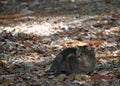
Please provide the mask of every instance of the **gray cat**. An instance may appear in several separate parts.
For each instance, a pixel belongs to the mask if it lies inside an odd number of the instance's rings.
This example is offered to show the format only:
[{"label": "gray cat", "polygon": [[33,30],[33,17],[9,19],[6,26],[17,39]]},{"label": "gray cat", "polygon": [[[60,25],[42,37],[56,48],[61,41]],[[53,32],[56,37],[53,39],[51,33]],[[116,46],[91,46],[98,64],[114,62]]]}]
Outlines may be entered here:
[{"label": "gray cat", "polygon": [[76,74],[81,72],[90,73],[94,71],[96,63],[95,53],[95,49],[88,45],[84,45],[86,46],[79,46],[68,48],[67,48],[62,51],[57,55],[56,56],[56,57],[53,62],[50,69],[49,69],[48,73],[52,74],[65,73],[71,74],[72,73],[76,73]]}]

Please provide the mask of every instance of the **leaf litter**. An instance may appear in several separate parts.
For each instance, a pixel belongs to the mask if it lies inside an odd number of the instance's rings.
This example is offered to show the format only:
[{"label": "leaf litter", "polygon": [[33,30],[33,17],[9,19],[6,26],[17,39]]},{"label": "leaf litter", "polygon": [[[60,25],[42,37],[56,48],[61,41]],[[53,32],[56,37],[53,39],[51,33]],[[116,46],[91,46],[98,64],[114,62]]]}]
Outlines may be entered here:
[{"label": "leaf litter", "polygon": [[[11,24],[7,26],[3,25],[0,26],[0,85],[3,86],[25,86],[29,85],[48,86],[78,86],[82,85],[87,86],[92,86],[96,85],[101,86],[101,85],[108,86],[118,86],[120,83],[120,28],[120,12],[118,8],[116,9],[111,7],[112,10],[105,10],[101,13],[99,15],[93,16],[95,15],[89,16],[82,16],[78,13],[71,14],[70,16],[63,15],[63,16],[58,15],[58,16],[51,17],[45,18],[47,17],[40,18],[42,17],[38,16],[39,17],[37,21],[29,21],[27,22],[21,21],[17,23]],[[90,44],[90,45],[95,47],[96,49],[97,65],[93,75],[79,74],[78,75],[74,74],[67,75],[63,74],[57,75],[47,75],[46,72],[49,69],[52,62],[55,57],[55,55],[65,48],[79,45],[83,45],[85,44]],[[71,8],[63,9],[61,10],[71,10],[72,7],[73,8],[75,9],[79,8],[79,6],[71,4]],[[112,6],[117,3],[112,4],[108,3],[106,7]],[[86,8],[82,8],[87,10],[82,13],[89,13],[87,9]],[[106,5],[107,4],[100,4],[96,2],[100,6]],[[50,12],[52,8],[50,9],[44,8],[46,9]],[[96,10],[92,8],[91,10]],[[52,1],[51,4],[53,4]]]}]

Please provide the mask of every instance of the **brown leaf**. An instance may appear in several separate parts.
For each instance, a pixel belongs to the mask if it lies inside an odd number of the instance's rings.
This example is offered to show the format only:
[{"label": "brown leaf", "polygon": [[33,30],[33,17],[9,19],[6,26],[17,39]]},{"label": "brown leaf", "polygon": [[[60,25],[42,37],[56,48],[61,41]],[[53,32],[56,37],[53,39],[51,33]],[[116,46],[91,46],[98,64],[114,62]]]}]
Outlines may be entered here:
[{"label": "brown leaf", "polygon": [[98,58],[102,58],[106,59],[114,57],[112,56],[112,52],[98,52],[97,55]]},{"label": "brown leaf", "polygon": [[91,75],[91,79],[95,81],[98,81],[103,79],[110,80],[112,78],[110,76],[101,74],[96,74],[92,76]]},{"label": "brown leaf", "polygon": [[66,77],[66,78],[70,80],[73,80],[74,79],[76,75],[75,74],[71,74]]},{"label": "brown leaf", "polygon": [[6,83],[11,83],[13,81],[9,79],[1,79],[0,81],[0,85]]},{"label": "brown leaf", "polygon": [[34,36],[33,39],[35,41],[39,41],[41,38],[38,36]]},{"label": "brown leaf", "polygon": [[113,54],[115,56],[120,56],[120,50],[116,50],[118,51],[114,51]]},{"label": "brown leaf", "polygon": [[0,66],[4,66],[8,63],[6,61],[2,60],[0,60]]},{"label": "brown leaf", "polygon": [[57,86],[64,86],[61,82],[57,82],[56,85]]},{"label": "brown leaf", "polygon": [[29,43],[24,43],[24,46],[27,47],[31,47],[33,45]]},{"label": "brown leaf", "polygon": [[88,45],[88,43],[79,41],[74,40],[76,41],[66,41],[60,44],[62,46],[66,48],[66,47],[71,46],[69,47],[81,46]]},{"label": "brown leaf", "polygon": [[81,76],[82,75],[78,74],[75,76],[75,80],[79,80],[78,81],[82,80]]},{"label": "brown leaf", "polygon": [[63,80],[67,77],[66,76],[65,74],[61,74],[57,77],[61,80]]},{"label": "brown leaf", "polygon": [[90,76],[89,76],[85,74],[77,74],[75,77],[75,79],[79,81],[83,80],[87,80],[90,79]]},{"label": "brown leaf", "polygon": [[98,41],[84,41],[87,43],[92,46],[98,46],[102,44],[102,41],[100,40]]}]

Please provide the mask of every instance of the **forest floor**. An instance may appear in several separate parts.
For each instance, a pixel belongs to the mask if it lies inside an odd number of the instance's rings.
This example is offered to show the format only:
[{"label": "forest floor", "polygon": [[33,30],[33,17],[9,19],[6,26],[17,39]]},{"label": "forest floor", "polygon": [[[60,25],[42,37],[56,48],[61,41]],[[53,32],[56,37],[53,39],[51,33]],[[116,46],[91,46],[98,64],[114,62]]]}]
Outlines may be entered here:
[{"label": "forest floor", "polygon": [[[94,0],[90,2],[90,0],[79,0],[75,2],[71,2],[70,0],[60,0],[56,1],[48,0],[41,0],[41,2],[37,3],[32,2],[32,0],[29,0],[29,2],[26,2],[23,0],[16,2],[17,0],[12,1],[14,2],[10,2],[6,1],[1,1],[3,6],[0,10],[0,86],[120,86],[120,0]],[[95,71],[92,75],[80,74],[72,74],[68,75],[64,74],[54,75],[49,75],[45,73],[49,70],[53,60],[58,53],[62,50],[68,47],[75,45],[82,45],[83,43],[87,43],[96,48],[96,53],[97,63]]]}]

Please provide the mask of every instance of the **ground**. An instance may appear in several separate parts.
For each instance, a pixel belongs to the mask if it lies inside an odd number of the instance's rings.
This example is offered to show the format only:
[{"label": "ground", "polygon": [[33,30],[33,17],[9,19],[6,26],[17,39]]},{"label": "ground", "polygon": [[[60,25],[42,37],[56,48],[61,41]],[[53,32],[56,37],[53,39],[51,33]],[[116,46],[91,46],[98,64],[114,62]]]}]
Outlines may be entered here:
[{"label": "ground", "polygon": [[[21,0],[21,2],[16,0],[9,2],[1,1],[4,5],[0,10],[0,66],[0,85],[3,86],[30,86],[28,85],[35,86],[102,86],[100,85],[107,86],[119,86],[120,82],[120,5],[119,7],[120,1],[118,0],[95,0],[91,1],[87,0],[76,0],[74,3],[74,0],[58,0],[60,1],[52,0],[42,0],[36,4],[33,0],[29,0],[29,2],[25,2],[25,0]],[[55,56],[62,50],[68,47],[85,44],[83,43],[87,43],[96,48],[96,53],[97,63],[95,71],[92,75],[80,74],[73,74],[67,75],[63,74],[55,75],[51,75],[45,74],[50,67]]]}]

